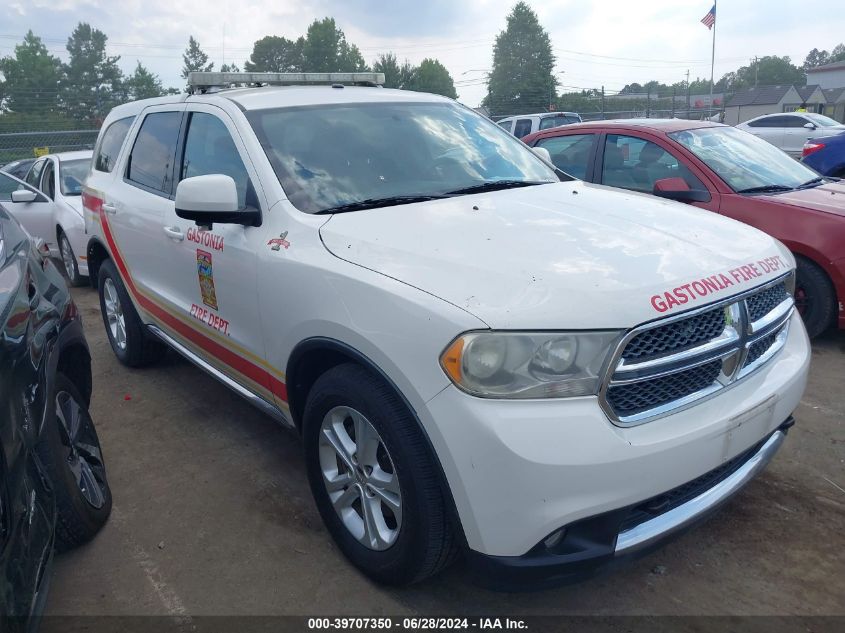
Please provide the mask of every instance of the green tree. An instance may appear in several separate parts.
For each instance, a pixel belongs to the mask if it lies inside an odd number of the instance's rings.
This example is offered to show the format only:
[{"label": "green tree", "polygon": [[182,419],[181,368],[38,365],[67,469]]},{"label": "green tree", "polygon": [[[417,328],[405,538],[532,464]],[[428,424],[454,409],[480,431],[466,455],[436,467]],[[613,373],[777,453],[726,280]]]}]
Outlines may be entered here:
[{"label": "green tree", "polygon": [[845,61],[845,43],[841,43],[832,49],[828,62],[828,63],[832,63],[840,61]]},{"label": "green tree", "polygon": [[813,48],[806,57],[802,67],[805,70],[829,63],[830,55],[827,50],[820,50],[816,48]]},{"label": "green tree", "polygon": [[189,36],[189,42],[182,56],[183,60],[183,67],[181,73],[182,79],[187,79],[191,72],[208,72],[213,71],[214,63],[209,61],[208,55],[202,50],[198,41],[193,36]]},{"label": "green tree", "polygon": [[5,109],[15,112],[42,113],[55,111],[58,104],[58,93],[61,65],[60,60],[49,54],[41,39],[29,31],[21,44],[15,46],[14,55],[0,59],[0,72],[6,78],[0,85],[0,102],[4,104]]},{"label": "green tree", "polygon": [[492,71],[489,76],[488,91],[484,103],[494,115],[518,114],[547,110],[556,90],[557,82],[552,73],[555,61],[549,36],[540,24],[537,16],[527,3],[521,1],[516,4],[507,18],[506,28],[497,36],[494,46]]},{"label": "green tree", "polygon": [[322,20],[315,20],[309,27],[303,45],[303,72],[350,72],[367,70],[367,66],[357,46],[348,42],[343,31],[336,27],[335,19],[326,17]]},{"label": "green tree", "polygon": [[407,60],[400,65],[394,53],[388,53],[384,54],[380,54],[373,65],[373,71],[385,74],[385,88],[408,89],[412,85],[416,68]]},{"label": "green tree", "polygon": [[107,35],[86,23],[79,23],[68,40],[67,45],[69,61],[63,66],[61,84],[61,107],[69,117],[78,121],[101,121],[115,105],[125,100],[122,72],[118,66],[119,56],[111,57],[106,54]]},{"label": "green tree", "polygon": [[415,73],[408,89],[421,92],[427,92],[437,94],[456,99],[457,95],[452,77],[443,64],[437,60],[428,58],[422,61]]},{"label": "green tree", "polygon": [[793,65],[789,56],[765,56],[760,58],[754,63],[741,67],[734,72],[725,74],[717,84],[717,89],[720,83],[725,90],[733,91],[760,85],[767,85],[790,84],[804,85],[806,80],[803,70]]},{"label": "green tree", "polygon": [[135,69],[132,75],[128,76],[124,84],[127,100],[136,100],[157,97],[167,94],[158,76],[147,69],[138,61]]},{"label": "green tree", "polygon": [[254,43],[250,59],[245,62],[245,70],[249,72],[303,72],[303,49],[305,40],[301,36],[295,42],[284,37],[272,36],[267,36]]}]

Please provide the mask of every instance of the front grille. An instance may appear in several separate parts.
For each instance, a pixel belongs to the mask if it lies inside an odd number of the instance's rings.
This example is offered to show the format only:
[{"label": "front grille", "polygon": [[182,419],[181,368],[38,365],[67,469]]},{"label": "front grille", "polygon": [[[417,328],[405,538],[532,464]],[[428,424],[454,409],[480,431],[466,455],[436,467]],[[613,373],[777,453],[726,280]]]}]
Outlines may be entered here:
[{"label": "front grille", "polygon": [[718,308],[678,321],[647,330],[631,339],[624,352],[624,359],[629,360],[640,360],[656,357],[666,353],[682,351],[714,338],[724,331],[725,323],[725,313],[723,308]]},{"label": "front grille", "polygon": [[631,384],[612,386],[608,391],[608,400],[616,412],[624,416],[634,414],[644,410],[660,406],[666,403],[688,396],[712,385],[720,373],[722,365],[721,359],[709,363],[670,375]]},{"label": "front grille", "polygon": [[717,485],[738,470],[761,449],[764,444],[769,440],[770,435],[735,457],[701,476],[664,493],[646,500],[632,508],[620,528],[620,532],[624,532],[665,513],[684,504]]},{"label": "front grille", "polygon": [[643,423],[681,407],[689,406],[696,401],[756,371],[755,364],[765,355],[782,347],[792,310],[777,310],[789,296],[786,281],[782,279],[770,285],[688,314],[674,317],[636,329],[624,340],[600,392],[600,400],[605,411],[614,423],[626,426]]},{"label": "front grille", "polygon": [[746,301],[750,321],[757,321],[770,312],[782,302],[790,296],[784,283],[780,283],[749,297]]},{"label": "front grille", "polygon": [[745,363],[745,367],[755,362],[775,343],[778,332],[773,332],[759,339],[750,346]]}]

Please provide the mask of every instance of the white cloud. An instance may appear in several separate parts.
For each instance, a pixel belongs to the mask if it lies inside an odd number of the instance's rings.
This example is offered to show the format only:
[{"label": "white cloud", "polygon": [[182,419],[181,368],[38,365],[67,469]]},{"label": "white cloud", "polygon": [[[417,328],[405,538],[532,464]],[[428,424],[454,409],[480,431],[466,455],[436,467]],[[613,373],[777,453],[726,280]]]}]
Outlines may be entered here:
[{"label": "white cloud", "polygon": [[[131,71],[137,59],[161,76],[166,85],[180,85],[181,54],[189,35],[195,35],[218,66],[224,60],[243,66],[256,39],[271,34],[294,38],[304,33],[310,21],[331,15],[370,62],[380,52],[394,50],[399,58],[419,62],[425,57],[437,57],[447,66],[456,80],[483,79],[483,73],[471,72],[490,68],[494,38],[503,28],[511,5],[491,0],[399,0],[389,3],[378,0],[315,0],[307,5],[293,0],[255,0],[245,3],[234,0],[35,0],[26,4],[15,2],[0,9],[4,35],[22,36],[29,28],[44,38],[52,50],[59,54],[77,21],[87,21],[108,34],[111,54],[121,54],[124,70]],[[680,81],[689,68],[691,77],[710,77],[710,32],[699,21],[711,6],[710,0],[654,0],[650,2],[561,0],[530,0],[555,46],[560,83],[575,87],[618,89],[627,83],[656,79],[666,82]],[[845,38],[845,14],[827,10],[823,20],[805,6],[785,1],[736,0],[720,4],[717,22],[716,77],[747,63],[754,55],[790,55],[797,64],[814,47],[830,49]],[[461,100],[475,106],[485,95],[484,85],[459,87]],[[0,39],[0,54],[8,54],[16,42],[12,38]]]}]

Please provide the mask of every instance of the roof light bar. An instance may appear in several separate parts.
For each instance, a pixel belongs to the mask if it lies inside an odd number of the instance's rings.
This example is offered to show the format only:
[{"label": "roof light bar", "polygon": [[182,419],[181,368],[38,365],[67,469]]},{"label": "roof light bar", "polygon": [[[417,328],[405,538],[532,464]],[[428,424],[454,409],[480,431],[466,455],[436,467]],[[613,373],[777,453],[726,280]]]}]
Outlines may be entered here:
[{"label": "roof light bar", "polygon": [[365,72],[299,73],[247,72],[190,72],[188,79],[188,85],[195,91],[200,91],[212,88],[228,87],[234,84],[285,85],[328,85],[339,84],[373,86],[382,86],[385,81],[384,73]]}]

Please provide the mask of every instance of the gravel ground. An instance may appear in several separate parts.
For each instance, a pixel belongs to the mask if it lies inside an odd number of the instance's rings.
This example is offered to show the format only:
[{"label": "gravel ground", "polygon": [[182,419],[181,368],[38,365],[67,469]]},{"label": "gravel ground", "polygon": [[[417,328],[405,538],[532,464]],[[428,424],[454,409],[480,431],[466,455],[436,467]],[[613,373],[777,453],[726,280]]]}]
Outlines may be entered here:
[{"label": "gravel ground", "polygon": [[474,586],[460,563],[432,581],[402,591],[373,585],[347,563],[324,530],[308,489],[298,437],[284,430],[174,353],[154,369],[130,370],[119,365],[108,346],[94,290],[75,289],[92,351],[95,388],[92,409],[106,456],[115,506],[109,523],[91,544],[56,558],[47,615],[168,615],[173,616],[271,614],[324,615],[480,614],[527,615],[549,614],[652,615],[845,615],[845,332],[831,332],[814,343],[810,385],[795,415],[797,423],[774,462],[717,516],[660,550],[613,573],[579,584],[535,593],[497,594]]}]

